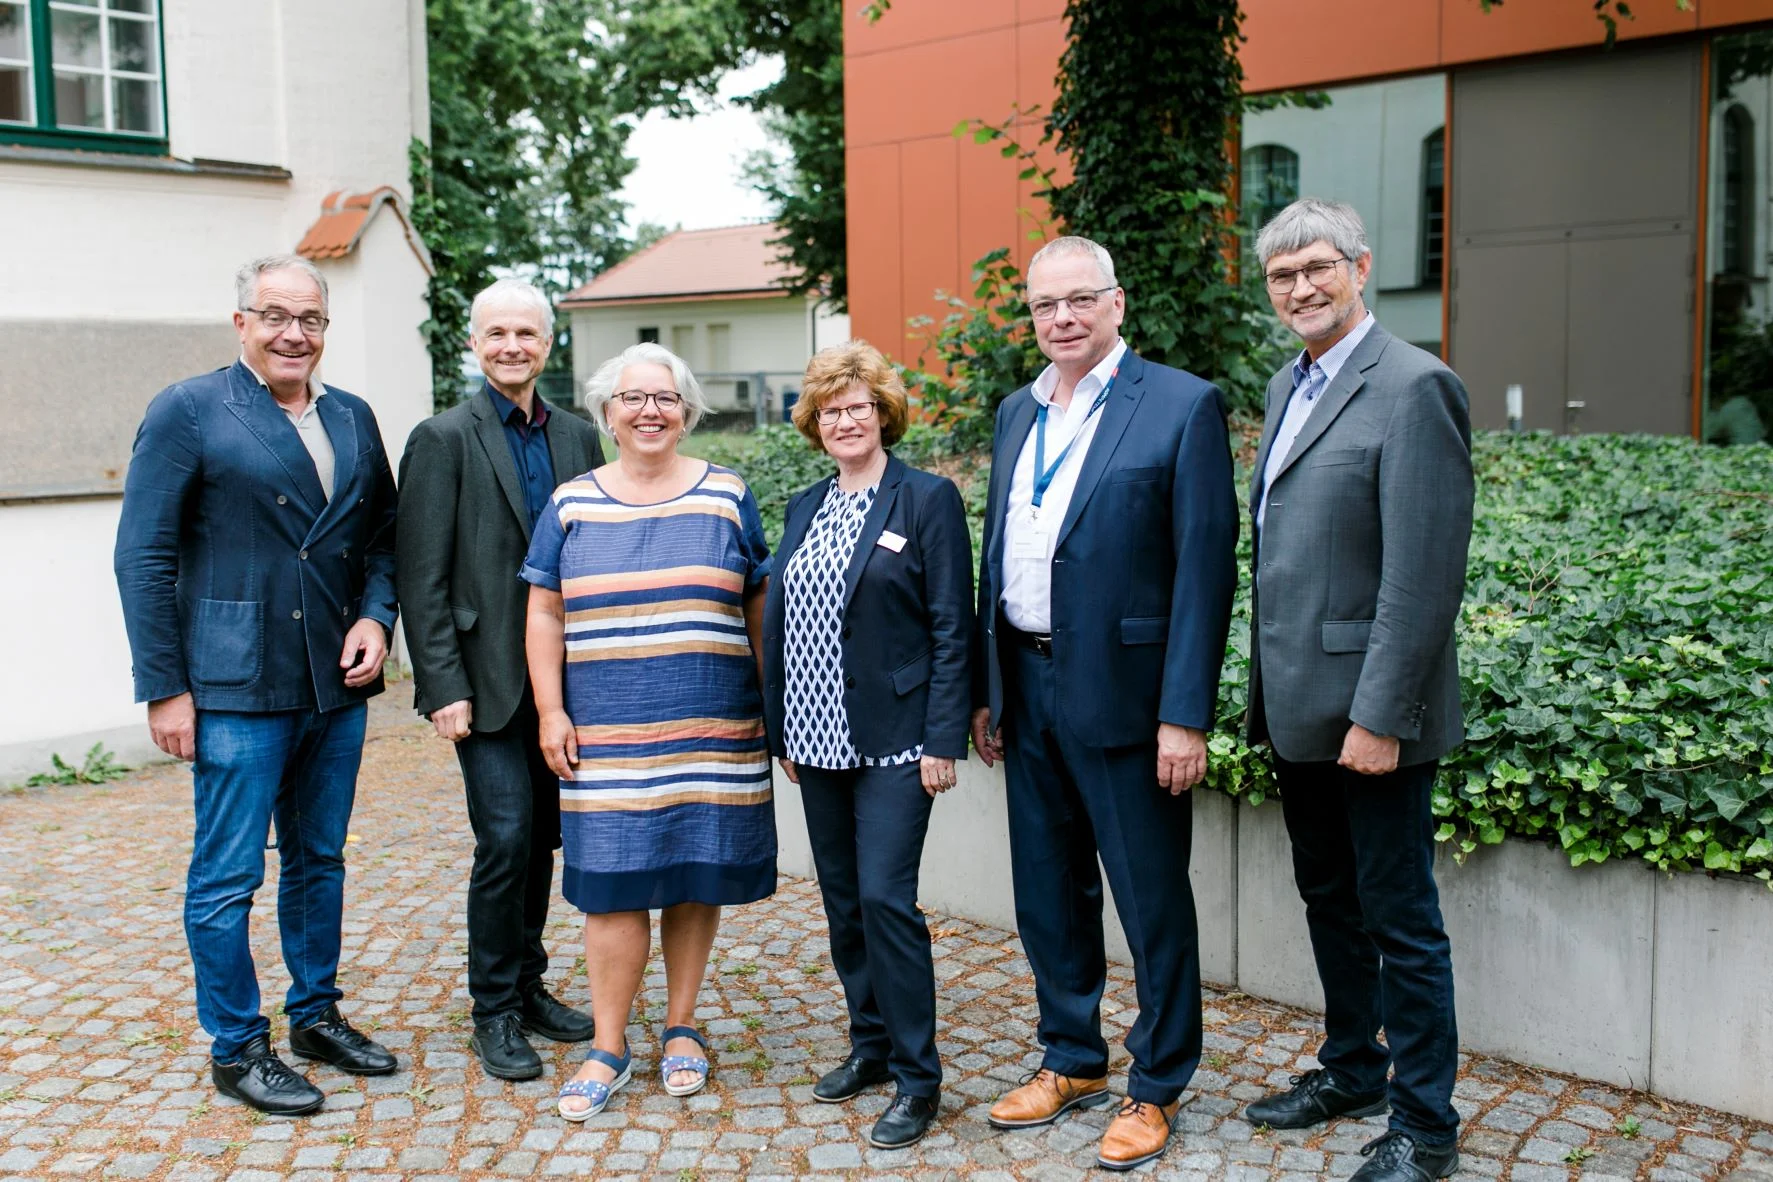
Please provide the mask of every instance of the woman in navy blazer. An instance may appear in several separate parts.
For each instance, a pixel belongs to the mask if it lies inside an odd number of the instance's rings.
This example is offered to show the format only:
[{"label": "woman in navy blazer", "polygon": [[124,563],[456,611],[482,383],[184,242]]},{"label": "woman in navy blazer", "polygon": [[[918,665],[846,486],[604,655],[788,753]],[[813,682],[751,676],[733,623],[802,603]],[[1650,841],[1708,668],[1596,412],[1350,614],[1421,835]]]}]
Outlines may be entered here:
[{"label": "woman in navy blazer", "polygon": [[810,361],[793,419],[813,447],[831,455],[839,471],[791,498],[768,594],[764,626],[765,708],[772,751],[800,790],[829,926],[832,958],[846,994],[851,1022],[851,1055],[815,1085],[816,1100],[845,1102],[871,1084],[894,1080],[898,1095],[873,1128],[870,1143],[886,1149],[910,1145],[923,1136],[937,1111],[941,1073],[935,1042],[934,978],[928,930],[916,904],[919,866],[933,799],[955,783],[955,761],[965,757],[970,700],[968,656],[973,622],[971,552],[963,503],[951,480],[909,467],[886,451],[906,430],[909,409],[903,384],[876,348],[858,341],[822,351]]}]

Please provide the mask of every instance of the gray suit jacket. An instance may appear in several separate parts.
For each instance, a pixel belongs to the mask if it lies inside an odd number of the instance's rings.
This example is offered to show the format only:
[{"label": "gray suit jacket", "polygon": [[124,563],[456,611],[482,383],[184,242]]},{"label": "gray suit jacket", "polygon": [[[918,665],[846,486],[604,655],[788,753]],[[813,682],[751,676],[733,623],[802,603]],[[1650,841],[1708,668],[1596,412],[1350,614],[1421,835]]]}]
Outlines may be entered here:
[{"label": "gray suit jacket", "polygon": [[[1255,537],[1248,726],[1251,742],[1267,739],[1288,762],[1335,761],[1351,722],[1400,741],[1400,767],[1437,759],[1458,744],[1464,735],[1453,629],[1463,594],[1473,501],[1467,392],[1458,377],[1437,358],[1392,336],[1376,323],[1350,356],[1314,409],[1272,484],[1263,529]],[[1249,506],[1253,522],[1270,446],[1292,392],[1290,363],[1271,382]]]},{"label": "gray suit jacket", "polygon": [[[406,635],[414,667],[415,706],[422,715],[465,698],[473,701],[472,731],[487,732],[503,728],[515,713],[527,684],[524,638],[528,586],[517,578],[528,549],[531,530],[522,485],[490,393],[484,388],[469,400],[420,423],[410,434],[398,475],[402,499],[396,534],[396,578]],[[545,424],[556,487],[604,462],[595,426],[553,406]]]}]

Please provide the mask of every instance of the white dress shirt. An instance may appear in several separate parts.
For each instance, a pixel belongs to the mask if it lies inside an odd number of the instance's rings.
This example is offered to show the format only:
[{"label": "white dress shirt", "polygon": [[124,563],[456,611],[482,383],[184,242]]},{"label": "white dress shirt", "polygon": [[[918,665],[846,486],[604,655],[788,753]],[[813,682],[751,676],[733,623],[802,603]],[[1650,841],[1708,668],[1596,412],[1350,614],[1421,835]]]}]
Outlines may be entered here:
[{"label": "white dress shirt", "polygon": [[[334,489],[336,457],[332,443],[317,410],[320,398],[326,395],[324,385],[315,377],[310,377],[309,397],[303,407],[293,410],[280,402],[276,403],[295,428],[302,443],[312,459],[325,498],[330,502]],[[268,383],[242,357],[241,362],[258,382],[270,393]]]},{"label": "white dress shirt", "polygon": [[1051,630],[1051,564],[1058,529],[1068,510],[1082,465],[1104,413],[1099,409],[1092,415],[1092,404],[1108,383],[1128,349],[1119,338],[1106,357],[1079,381],[1066,409],[1051,402],[1059,380],[1057,366],[1049,364],[1032,385],[1032,394],[1039,406],[1048,407],[1045,428],[1045,460],[1050,467],[1068,445],[1073,443],[1044,493],[1037,517],[1032,513],[1035,476],[1035,436],[1040,430],[1038,417],[1022,447],[1012,472],[1003,527],[1003,590],[1001,601],[1007,622],[1021,631],[1047,635]]},{"label": "white dress shirt", "polygon": [[1293,389],[1264,466],[1262,495],[1257,508],[1256,527],[1259,534],[1265,519],[1269,489],[1321,396],[1335,378],[1345,362],[1376,322],[1370,310],[1363,320],[1313,363],[1307,351],[1302,351],[1293,364]]}]

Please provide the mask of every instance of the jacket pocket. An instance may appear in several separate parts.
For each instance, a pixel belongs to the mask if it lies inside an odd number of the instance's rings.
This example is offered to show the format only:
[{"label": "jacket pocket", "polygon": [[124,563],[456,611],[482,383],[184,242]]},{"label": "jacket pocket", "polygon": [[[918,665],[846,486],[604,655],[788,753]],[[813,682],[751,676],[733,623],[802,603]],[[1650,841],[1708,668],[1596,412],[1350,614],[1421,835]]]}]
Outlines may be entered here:
[{"label": "jacket pocket", "polygon": [[1306,467],[1314,468],[1334,467],[1366,464],[1372,449],[1362,448],[1334,449],[1313,455]]},{"label": "jacket pocket", "polygon": [[1170,623],[1169,616],[1124,618],[1120,621],[1121,641],[1124,645],[1160,644],[1167,641]]},{"label": "jacket pocket", "polygon": [[478,616],[477,610],[471,607],[451,604],[450,608],[456,630],[461,631],[470,631],[475,627]]},{"label": "jacket pocket", "polygon": [[1153,466],[1115,470],[1110,477],[1111,483],[1126,483],[1159,480],[1165,471],[1161,466]]},{"label": "jacket pocket", "polygon": [[1373,620],[1363,620],[1325,621],[1321,628],[1321,644],[1325,653],[1350,653],[1367,651]]},{"label": "jacket pocket", "polygon": [[894,670],[891,676],[891,681],[896,694],[903,696],[928,682],[932,667],[932,652],[927,651]]},{"label": "jacket pocket", "polygon": [[190,674],[193,680],[209,686],[238,688],[253,684],[261,676],[264,647],[264,611],[262,602],[201,599],[196,602],[187,657]]}]

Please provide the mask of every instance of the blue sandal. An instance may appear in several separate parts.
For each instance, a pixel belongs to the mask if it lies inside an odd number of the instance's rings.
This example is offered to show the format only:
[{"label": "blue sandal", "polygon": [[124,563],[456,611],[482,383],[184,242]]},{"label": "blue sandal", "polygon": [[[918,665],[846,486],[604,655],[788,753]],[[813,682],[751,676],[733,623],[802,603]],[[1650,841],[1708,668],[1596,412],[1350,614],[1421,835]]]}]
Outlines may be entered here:
[{"label": "blue sandal", "polygon": [[[627,1084],[632,1079],[632,1056],[626,1045],[620,1058],[599,1049],[592,1049],[586,1054],[585,1062],[598,1062],[616,1070],[616,1077],[607,1083],[594,1080],[570,1080],[560,1088],[557,1103],[558,1114],[568,1121],[580,1123],[602,1112],[615,1092]],[[589,1107],[581,1110],[565,1108],[564,1100],[571,1096],[589,1100]]]},{"label": "blue sandal", "polygon": [[[667,1093],[675,1097],[686,1097],[702,1090],[708,1082],[710,1066],[707,1057],[678,1055],[674,1056],[662,1056],[660,1064],[661,1081]],[[667,1027],[663,1033],[660,1045],[662,1052],[665,1045],[677,1038],[690,1038],[706,1050],[708,1045],[705,1039],[694,1027],[684,1026]],[[674,1085],[669,1082],[672,1074],[684,1071],[696,1072],[698,1077],[693,1083],[686,1085]]]}]

